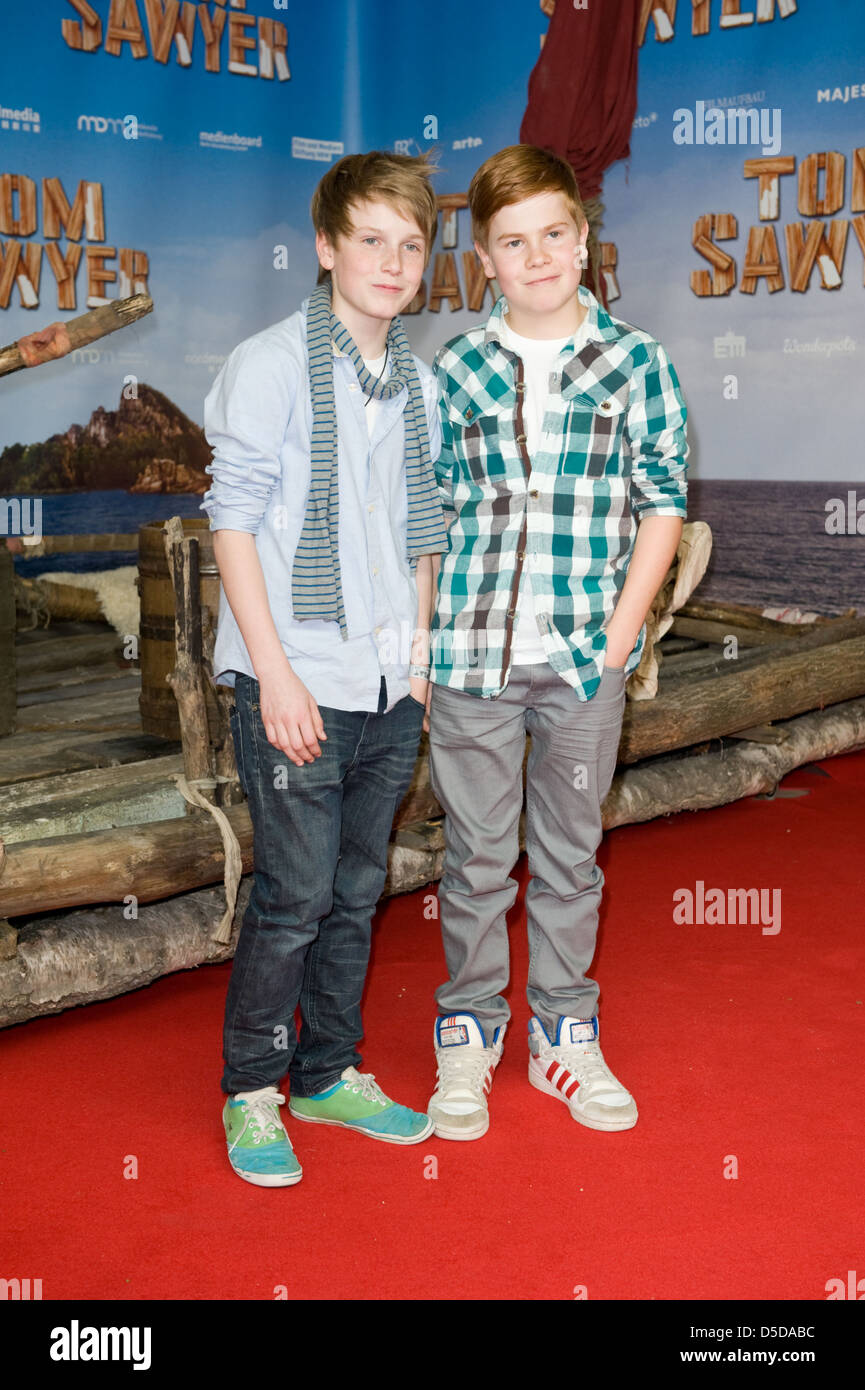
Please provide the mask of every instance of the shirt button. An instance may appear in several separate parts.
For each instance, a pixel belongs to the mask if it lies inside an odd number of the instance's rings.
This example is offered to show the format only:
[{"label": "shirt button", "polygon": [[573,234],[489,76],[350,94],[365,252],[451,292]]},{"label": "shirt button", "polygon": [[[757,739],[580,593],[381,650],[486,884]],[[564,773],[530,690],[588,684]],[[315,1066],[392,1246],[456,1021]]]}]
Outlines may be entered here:
[{"label": "shirt button", "polygon": [[612,406],[610,401],[605,401],[600,404],[600,409],[606,411],[611,410]]},{"label": "shirt button", "polygon": [[379,573],[378,567],[374,567],[373,566],[372,571],[373,576],[375,576]]},{"label": "shirt button", "polygon": [[368,510],[369,514],[374,512],[374,508],[373,504],[368,506]]},{"label": "shirt button", "polygon": [[517,558],[521,560],[525,558],[526,551],[522,550],[517,552]]},{"label": "shirt button", "polygon": [[533,489],[530,493],[531,498],[536,498],[539,496],[539,492],[537,489]]}]

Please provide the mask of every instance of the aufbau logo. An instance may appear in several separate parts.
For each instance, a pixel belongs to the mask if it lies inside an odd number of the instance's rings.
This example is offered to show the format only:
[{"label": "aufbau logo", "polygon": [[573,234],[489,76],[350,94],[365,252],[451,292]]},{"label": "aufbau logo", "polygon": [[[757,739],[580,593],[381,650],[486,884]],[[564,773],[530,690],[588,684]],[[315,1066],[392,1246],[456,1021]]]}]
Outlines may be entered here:
[{"label": "aufbau logo", "polygon": [[163,139],[156,125],[144,123],[134,113],[119,117],[110,117],[99,114],[80,114],[76,121],[76,130],[100,135],[107,134],[120,135],[127,140],[136,140],[143,138]]},{"label": "aufbau logo", "polygon": [[0,129],[28,133],[39,133],[41,128],[41,120],[39,112],[34,110],[29,105],[23,108],[0,106]]}]

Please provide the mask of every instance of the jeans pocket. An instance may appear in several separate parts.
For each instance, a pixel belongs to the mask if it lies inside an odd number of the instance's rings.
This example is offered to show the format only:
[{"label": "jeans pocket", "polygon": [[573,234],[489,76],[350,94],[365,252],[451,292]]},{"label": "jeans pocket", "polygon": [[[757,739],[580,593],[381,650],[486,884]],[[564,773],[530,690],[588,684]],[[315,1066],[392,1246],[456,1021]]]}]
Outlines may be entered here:
[{"label": "jeans pocket", "polygon": [[235,761],[238,773],[238,777],[244,794],[248,797],[248,785],[244,766],[243,751],[243,744],[240,717],[236,705],[231,705],[229,713],[229,721],[235,753]]}]

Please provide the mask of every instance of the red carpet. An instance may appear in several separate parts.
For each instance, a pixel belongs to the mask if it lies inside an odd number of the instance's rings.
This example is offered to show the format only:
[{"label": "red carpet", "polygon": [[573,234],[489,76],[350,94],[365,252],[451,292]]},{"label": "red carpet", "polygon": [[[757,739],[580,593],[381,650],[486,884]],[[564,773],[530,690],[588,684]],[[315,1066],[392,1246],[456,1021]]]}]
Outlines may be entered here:
[{"label": "red carpet", "polygon": [[[860,1269],[865,885],[865,753],[792,774],[783,786],[808,788],[805,797],[757,800],[612,831],[601,849],[607,885],[595,977],[601,982],[601,1040],[608,1062],[637,1098],[641,1119],[631,1132],[604,1135],[575,1124],[564,1106],[529,1087],[526,1076],[526,942],[520,898],[512,916],[512,1026],[492,1093],[490,1132],[474,1144],[432,1140],[404,1150],[344,1132],[288,1121],[306,1175],[297,1188],[264,1191],[237,1180],[227,1164],[220,1115],[222,1009],[230,965],[177,974],[125,997],[8,1029],[2,1033],[0,1192],[3,1277],[42,1278],[44,1299],[271,1299],[282,1284],[291,1298],[384,1299],[572,1299],[578,1285],[593,1299],[826,1299],[826,1281]],[[433,991],[444,973],[437,923],[424,917],[424,891],[386,903],[379,915],[365,1011],[364,1064],[398,1100],[423,1110],[433,1085]],[[781,931],[765,936],[759,924],[676,925],[672,894],[699,881],[709,887],[781,889]],[[123,1178],[131,1155],[137,1160],[138,1179]]]}]

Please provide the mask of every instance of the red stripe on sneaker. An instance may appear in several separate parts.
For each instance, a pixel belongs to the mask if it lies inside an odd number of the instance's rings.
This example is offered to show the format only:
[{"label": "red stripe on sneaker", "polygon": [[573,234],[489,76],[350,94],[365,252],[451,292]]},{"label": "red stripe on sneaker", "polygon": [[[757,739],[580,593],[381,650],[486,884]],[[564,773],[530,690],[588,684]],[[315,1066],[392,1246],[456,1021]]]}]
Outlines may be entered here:
[{"label": "red stripe on sneaker", "polygon": [[572,1078],[572,1083],[564,1092],[565,1098],[569,1100],[573,1093],[579,1086],[579,1080]]},{"label": "red stripe on sneaker", "polygon": [[554,1061],[549,1066],[545,1074],[546,1079],[552,1082],[554,1075],[559,1068],[559,1064]]},{"label": "red stripe on sneaker", "polygon": [[570,1073],[563,1069],[562,1073],[556,1083],[557,1086],[560,1091],[564,1091],[565,1088],[573,1079]]}]

